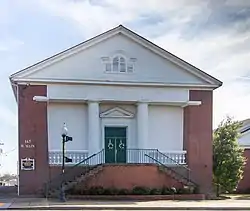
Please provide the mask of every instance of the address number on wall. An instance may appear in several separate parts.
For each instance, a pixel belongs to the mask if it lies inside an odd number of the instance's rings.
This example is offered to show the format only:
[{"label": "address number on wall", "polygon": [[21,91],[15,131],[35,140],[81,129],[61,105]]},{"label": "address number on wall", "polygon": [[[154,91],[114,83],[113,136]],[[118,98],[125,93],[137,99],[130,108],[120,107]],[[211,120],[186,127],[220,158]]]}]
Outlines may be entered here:
[{"label": "address number on wall", "polygon": [[24,140],[24,144],[21,144],[21,148],[35,148],[35,146],[32,142],[32,140],[28,139],[30,140]]}]

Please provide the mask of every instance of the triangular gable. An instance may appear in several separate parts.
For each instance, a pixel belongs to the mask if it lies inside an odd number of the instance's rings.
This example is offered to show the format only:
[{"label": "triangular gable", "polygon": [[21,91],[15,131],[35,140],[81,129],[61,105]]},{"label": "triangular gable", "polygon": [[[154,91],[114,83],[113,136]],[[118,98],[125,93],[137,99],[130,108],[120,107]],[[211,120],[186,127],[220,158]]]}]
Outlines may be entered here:
[{"label": "triangular gable", "polygon": [[10,79],[14,81],[22,81],[26,76],[31,74],[44,68],[47,66],[59,61],[70,56],[99,43],[115,35],[120,33],[136,42],[171,62],[181,67],[192,74],[201,79],[205,81],[212,86],[216,88],[222,85],[222,82],[188,63],[156,45],[148,40],[121,25],[112,29],[95,37],[77,45],[71,48],[44,60],[38,63],[24,69],[10,76]]},{"label": "triangular gable", "polygon": [[121,108],[117,107],[114,108],[110,109],[100,114],[100,117],[103,118],[133,118],[134,116],[135,115]]}]

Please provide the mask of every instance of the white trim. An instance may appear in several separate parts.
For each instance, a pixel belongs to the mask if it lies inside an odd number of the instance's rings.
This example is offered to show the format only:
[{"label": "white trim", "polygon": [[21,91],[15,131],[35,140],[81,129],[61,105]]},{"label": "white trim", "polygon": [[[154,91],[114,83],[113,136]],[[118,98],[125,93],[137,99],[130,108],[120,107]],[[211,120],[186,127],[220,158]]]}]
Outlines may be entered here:
[{"label": "white trim", "polygon": [[178,154],[184,154],[188,152],[185,150],[175,150],[177,151],[173,150],[174,151],[169,150],[171,151],[159,151],[164,154],[171,153],[175,154],[173,153]]},{"label": "white trim", "polygon": [[44,85],[56,83],[73,84],[84,84],[103,85],[117,85],[124,86],[122,85],[133,86],[145,86],[164,87],[182,87],[191,88],[194,90],[198,90],[194,88],[205,88],[209,90],[213,90],[213,89],[217,88],[217,85],[202,84],[183,84],[173,83],[175,84],[167,83],[158,83],[144,82],[140,82],[118,81],[108,81],[88,80],[81,80],[73,79],[75,80],[67,79],[34,79],[22,78],[24,79],[19,78],[17,79],[12,79],[19,84],[22,84],[31,83],[31,85]]},{"label": "white trim", "polygon": [[101,148],[104,149],[105,147],[105,127],[122,127],[126,128],[126,145],[128,149],[131,142],[131,126],[130,128],[131,122],[129,121],[123,120],[121,123],[120,119],[118,123],[117,121],[112,122],[112,119],[102,119],[101,122]]},{"label": "white trim", "polygon": [[243,145],[239,144],[240,148],[246,149],[250,149],[250,145]]},{"label": "white trim", "polygon": [[[101,102],[111,102],[136,103],[134,104],[144,102],[140,100],[135,100],[125,101],[121,100],[105,99],[97,99],[71,98],[50,98],[42,96],[34,96],[33,99],[34,101],[41,102],[49,102],[47,103],[54,102],[66,102],[79,103],[83,103],[83,102],[87,103],[88,101]],[[201,105],[202,102],[200,101],[186,101],[164,102],[148,101],[145,103],[148,103],[150,105],[161,105],[174,106],[178,106],[185,107],[190,105],[191,106],[196,106]],[[131,116],[130,118],[132,118]]]},{"label": "white trim", "polygon": [[33,101],[40,102],[48,102],[49,100],[49,98],[45,96],[34,96],[33,99]]},{"label": "white trim", "polygon": [[[244,128],[244,129],[241,129],[241,131],[244,131],[243,133],[240,132],[240,135],[241,137],[244,136],[250,133],[250,129],[249,126]],[[244,131],[245,130],[248,129],[247,131]],[[249,128],[249,129],[248,128]]]},{"label": "white trim", "polygon": [[[88,152],[88,150],[66,150],[66,154],[68,151],[69,153],[72,152]],[[62,152],[62,150],[48,150],[48,152]]]},{"label": "white trim", "polygon": [[77,53],[95,45],[113,36],[119,32],[119,27],[117,27],[112,30],[110,30],[102,34],[98,35],[98,37],[95,37],[80,44],[64,51],[60,53],[60,52],[52,57],[42,61],[38,64],[36,64],[33,66],[29,67],[26,69],[22,70],[19,72],[12,74],[11,76],[12,80],[14,77],[24,77],[33,73],[46,67],[55,63],[68,57],[70,57]]},{"label": "white trim", "polygon": [[[100,114],[100,117],[103,118],[133,118],[134,116],[135,115],[121,108],[117,107],[114,108],[110,109]],[[114,115],[115,112],[117,112],[121,114],[122,115]]]},{"label": "white trim", "polygon": [[217,86],[218,88],[219,84],[217,84],[219,81],[217,79],[213,78],[207,74],[203,73],[202,71],[197,68],[192,66],[193,65],[188,64],[175,56],[166,51],[158,46],[154,45],[153,43],[147,42],[141,37],[135,37],[135,35],[130,32],[126,33],[126,35],[131,39],[140,44],[146,48],[149,49],[158,55],[168,60],[178,66],[183,68],[192,74],[202,79],[207,82],[213,84],[214,82]]},{"label": "white trim", "polygon": [[77,53],[95,45],[119,33],[124,35],[138,43],[157,54],[164,58],[181,67],[200,78],[217,87],[221,86],[221,82],[209,75],[195,67],[189,64],[168,52],[158,46],[143,38],[139,35],[120,25],[119,26],[104,33],[98,36],[86,41],[63,52],[58,54],[53,57],[43,61],[33,66],[11,75],[11,81],[17,77],[24,77],[44,68],[65,58],[73,55]]},{"label": "white trim", "polygon": [[194,106],[198,106],[202,104],[202,102],[200,101],[189,101],[184,105],[181,107]]}]

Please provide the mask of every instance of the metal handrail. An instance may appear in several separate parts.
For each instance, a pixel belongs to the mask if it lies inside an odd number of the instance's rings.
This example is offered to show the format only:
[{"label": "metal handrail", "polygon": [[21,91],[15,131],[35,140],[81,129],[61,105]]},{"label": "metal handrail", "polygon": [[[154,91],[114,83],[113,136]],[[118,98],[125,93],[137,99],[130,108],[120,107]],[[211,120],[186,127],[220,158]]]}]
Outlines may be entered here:
[{"label": "metal handrail", "polygon": [[187,178],[171,168],[162,163],[158,160],[146,154],[144,155],[147,157],[148,157],[153,160],[159,164],[163,166],[167,169],[174,172],[176,174],[181,177],[185,179],[189,179],[187,180],[192,183],[196,186],[198,186],[198,184],[194,182],[189,178]]},{"label": "metal handrail", "polygon": [[[99,155],[104,152],[104,149],[103,149],[97,153],[95,153],[81,161],[81,162],[78,163],[73,166],[69,167],[69,169],[63,173],[62,172],[58,175],[51,179],[47,182],[45,184],[45,192],[46,198],[48,197],[48,193],[52,182],[55,181],[60,181],[61,177],[64,176],[65,176],[72,172],[73,169],[90,160],[90,159],[95,157]],[[87,164],[87,166],[84,166],[88,168],[91,165]]]},{"label": "metal handrail", "polygon": [[165,154],[161,152],[157,149],[157,152],[162,155],[174,162],[176,164],[180,166],[181,166],[189,171],[191,171],[191,169],[182,164],[179,163],[170,157]]}]

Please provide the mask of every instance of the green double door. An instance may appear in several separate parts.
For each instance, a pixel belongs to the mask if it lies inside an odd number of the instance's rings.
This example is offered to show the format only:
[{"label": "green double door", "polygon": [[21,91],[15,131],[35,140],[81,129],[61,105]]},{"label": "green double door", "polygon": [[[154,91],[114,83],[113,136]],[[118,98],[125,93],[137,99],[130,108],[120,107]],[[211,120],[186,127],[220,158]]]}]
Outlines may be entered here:
[{"label": "green double door", "polygon": [[127,131],[126,133],[127,128],[125,127],[105,127],[105,131],[104,129],[105,135],[105,163],[126,163],[126,142],[127,136],[126,138]]}]

